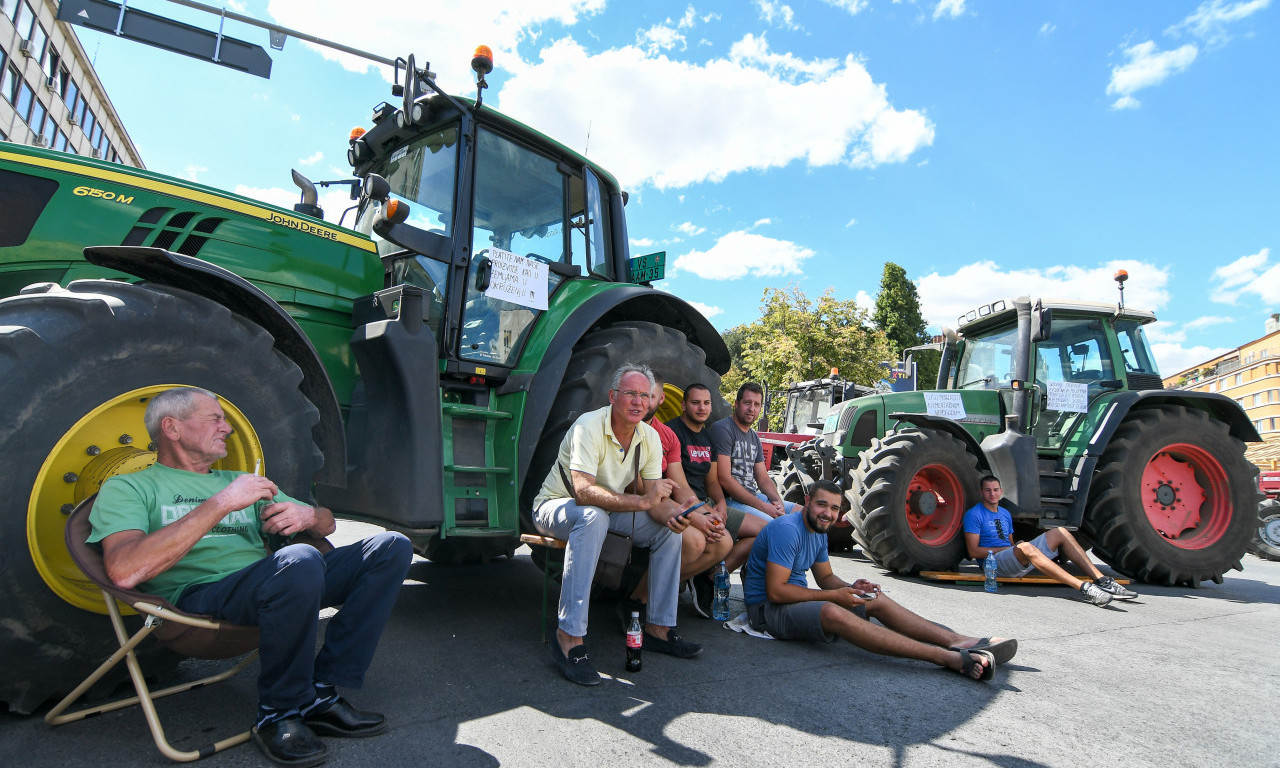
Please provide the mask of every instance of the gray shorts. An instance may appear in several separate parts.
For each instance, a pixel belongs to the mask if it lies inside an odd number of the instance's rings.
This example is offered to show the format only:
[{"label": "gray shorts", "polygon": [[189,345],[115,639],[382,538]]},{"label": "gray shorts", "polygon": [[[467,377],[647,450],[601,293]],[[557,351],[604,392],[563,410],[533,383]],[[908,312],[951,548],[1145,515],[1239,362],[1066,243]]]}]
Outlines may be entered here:
[{"label": "gray shorts", "polygon": [[[747,606],[748,619],[752,628],[758,631],[766,631],[775,638],[787,640],[807,640],[825,642],[835,642],[838,636],[824,631],[821,622],[822,601],[817,601],[788,604],[775,604],[767,600],[759,604]],[[852,610],[860,618],[867,620],[865,607],[860,605]]]},{"label": "gray shorts", "polygon": [[[1036,568],[1030,564],[1023,566],[1016,557],[1016,551],[1012,546],[999,552],[995,556],[998,577],[1015,578],[1025,576]],[[1051,559],[1057,557],[1057,550],[1048,547],[1045,532],[1029,543]]]}]

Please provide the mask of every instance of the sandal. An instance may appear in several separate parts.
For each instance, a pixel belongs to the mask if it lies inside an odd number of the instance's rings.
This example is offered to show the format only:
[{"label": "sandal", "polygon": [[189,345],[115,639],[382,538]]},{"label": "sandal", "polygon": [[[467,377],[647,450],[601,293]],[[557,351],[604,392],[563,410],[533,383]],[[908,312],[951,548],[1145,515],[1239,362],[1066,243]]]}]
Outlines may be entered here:
[{"label": "sandal", "polygon": [[[996,665],[994,654],[986,650],[956,649],[961,656],[962,668],[959,673],[970,679],[984,681],[990,681],[994,676]],[[974,660],[974,656],[984,658],[988,661],[980,676],[975,679],[971,673],[973,668],[977,662]]]},{"label": "sandal", "polygon": [[981,650],[991,652],[994,656],[996,663],[1002,665],[1008,663],[1015,655],[1018,648],[1017,639],[1007,639],[993,643],[989,637],[983,637],[975,644],[967,649],[952,645],[949,650],[961,651],[970,650]]}]

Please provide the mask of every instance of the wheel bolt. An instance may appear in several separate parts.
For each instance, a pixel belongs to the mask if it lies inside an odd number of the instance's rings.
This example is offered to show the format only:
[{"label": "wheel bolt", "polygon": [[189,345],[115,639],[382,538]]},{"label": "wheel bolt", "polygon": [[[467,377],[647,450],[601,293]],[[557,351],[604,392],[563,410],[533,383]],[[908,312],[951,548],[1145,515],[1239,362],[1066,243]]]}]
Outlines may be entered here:
[{"label": "wheel bolt", "polygon": [[63,504],[60,509],[61,513],[65,516],[70,514],[74,509],[74,505],[67,503],[69,504]]},{"label": "wheel bolt", "polygon": [[101,450],[98,446],[94,445],[89,445],[86,450],[86,454],[90,456],[96,456],[100,454]]},{"label": "wheel bolt", "polygon": [[125,434],[120,436],[118,440],[120,444],[125,445],[129,445],[133,443],[133,439],[129,434]]},{"label": "wheel bolt", "polygon": [[73,472],[67,472],[63,477],[64,482],[69,483],[74,483],[78,481],[78,476]]}]

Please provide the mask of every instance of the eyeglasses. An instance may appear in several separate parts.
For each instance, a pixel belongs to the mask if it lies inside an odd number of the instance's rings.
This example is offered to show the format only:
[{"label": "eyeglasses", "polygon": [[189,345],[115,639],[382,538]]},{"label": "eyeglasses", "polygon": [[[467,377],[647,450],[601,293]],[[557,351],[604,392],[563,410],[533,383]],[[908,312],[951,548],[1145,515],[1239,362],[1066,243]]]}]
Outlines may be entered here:
[{"label": "eyeglasses", "polygon": [[1008,536],[1005,532],[1003,528],[1003,520],[997,519],[993,521],[996,528],[997,533],[998,537],[1004,540],[1009,540]]},{"label": "eyeglasses", "polygon": [[629,390],[622,391],[614,390],[616,392],[624,399],[638,400],[646,402],[650,401],[652,398],[652,394],[648,392],[640,392]]}]

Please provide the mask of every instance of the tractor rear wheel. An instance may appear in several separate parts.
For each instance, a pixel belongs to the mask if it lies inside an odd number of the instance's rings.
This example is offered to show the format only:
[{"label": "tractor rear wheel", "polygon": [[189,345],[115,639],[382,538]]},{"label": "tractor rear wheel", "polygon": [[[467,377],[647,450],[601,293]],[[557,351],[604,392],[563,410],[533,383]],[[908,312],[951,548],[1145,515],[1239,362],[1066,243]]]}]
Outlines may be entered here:
[{"label": "tractor rear wheel", "polygon": [[[102,597],[72,563],[64,543],[65,514],[112,475],[136,471],[154,463],[154,452],[141,420],[148,398],[174,385],[200,386],[219,394],[235,433],[228,438],[228,456],[214,467],[249,470],[261,459],[264,471],[288,494],[309,499],[311,480],[322,459],[310,433],[319,413],[300,392],[301,370],[273,348],[273,338],[258,326],[205,299],[171,288],[94,280],[73,282],[67,289],[44,283],[0,302],[0,488],[6,489],[0,504],[0,657],[20,661],[0,668],[0,697],[14,712],[30,712],[48,697],[75,684],[110,653],[109,632]],[[177,662],[171,654],[149,654],[148,672]]]},{"label": "tractor rear wheel", "polygon": [[1200,411],[1174,404],[1130,412],[1101,456],[1091,487],[1083,529],[1094,542],[1093,553],[1121,572],[1149,583],[1194,585],[1208,578],[1220,584],[1225,571],[1241,568],[1241,560],[1257,527],[1257,468],[1244,459],[1244,443],[1230,435],[1227,425]]},{"label": "tractor rear wheel", "polygon": [[1259,506],[1259,518],[1256,531],[1250,549],[1255,555],[1261,558],[1274,561],[1280,561],[1280,501],[1273,499],[1264,499]]},{"label": "tractor rear wheel", "polygon": [[[608,404],[608,391],[614,372],[625,363],[645,364],[663,377],[669,403],[683,394],[683,387],[696,381],[705,385],[711,390],[713,406],[708,424],[728,415],[729,409],[720,394],[720,376],[706,365],[704,351],[693,344],[679,330],[648,322],[629,321],[618,323],[585,335],[576,346],[531,462],[521,495],[521,524],[524,531],[535,532],[532,520],[532,503],[556,460],[562,438],[580,415]],[[660,409],[656,418],[662,421],[664,412]]]},{"label": "tractor rear wheel", "polygon": [[931,429],[908,428],[887,433],[862,453],[853,477],[851,514],[856,530],[855,538],[863,545],[864,551],[879,566],[905,575],[924,570],[946,570],[954,568],[965,554],[962,532],[963,514],[978,497],[977,459],[960,440],[945,432]]}]

